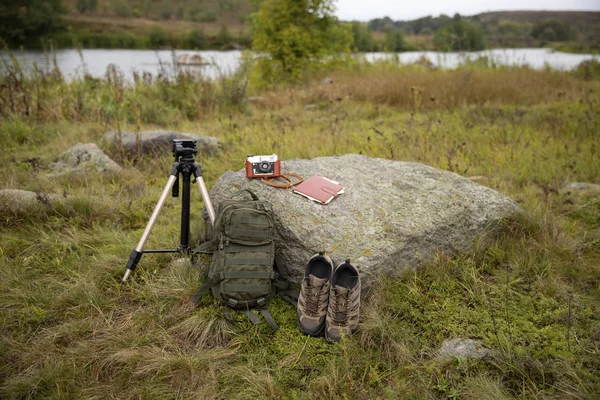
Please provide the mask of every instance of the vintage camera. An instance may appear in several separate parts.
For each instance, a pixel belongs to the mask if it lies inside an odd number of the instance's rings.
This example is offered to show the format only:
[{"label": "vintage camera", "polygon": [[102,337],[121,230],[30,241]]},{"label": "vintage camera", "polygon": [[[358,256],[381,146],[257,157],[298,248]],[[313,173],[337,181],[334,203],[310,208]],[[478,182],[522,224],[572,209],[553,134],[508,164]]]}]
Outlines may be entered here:
[{"label": "vintage camera", "polygon": [[248,156],[246,160],[246,178],[260,178],[277,177],[281,176],[280,171],[280,161],[277,154],[270,155]]}]

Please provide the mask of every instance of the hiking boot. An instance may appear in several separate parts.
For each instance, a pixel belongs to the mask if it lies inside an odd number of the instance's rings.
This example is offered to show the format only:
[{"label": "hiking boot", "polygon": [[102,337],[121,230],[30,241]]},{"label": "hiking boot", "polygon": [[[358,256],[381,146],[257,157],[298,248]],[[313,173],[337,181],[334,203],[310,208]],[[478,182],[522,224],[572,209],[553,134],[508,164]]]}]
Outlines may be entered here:
[{"label": "hiking boot", "polygon": [[350,263],[350,259],[341,264],[336,268],[332,278],[326,322],[325,333],[325,339],[329,342],[335,342],[340,341],[343,337],[348,336],[356,330],[359,318],[360,297],[361,285],[358,269]]},{"label": "hiking boot", "polygon": [[301,287],[298,302],[297,311],[299,328],[302,333],[312,336],[317,336],[321,335],[325,324],[331,280],[333,273],[334,264],[329,257],[321,253],[312,257],[308,262]]}]

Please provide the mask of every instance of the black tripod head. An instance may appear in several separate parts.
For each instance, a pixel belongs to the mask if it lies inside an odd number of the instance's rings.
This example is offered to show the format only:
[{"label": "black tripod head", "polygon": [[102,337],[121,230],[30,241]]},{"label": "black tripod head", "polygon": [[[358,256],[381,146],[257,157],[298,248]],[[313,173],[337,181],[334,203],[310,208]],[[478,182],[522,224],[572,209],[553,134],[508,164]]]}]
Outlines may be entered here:
[{"label": "black tripod head", "polygon": [[198,152],[196,142],[198,141],[191,139],[172,139],[172,152],[174,157],[176,161],[187,162],[194,162],[194,157]]}]

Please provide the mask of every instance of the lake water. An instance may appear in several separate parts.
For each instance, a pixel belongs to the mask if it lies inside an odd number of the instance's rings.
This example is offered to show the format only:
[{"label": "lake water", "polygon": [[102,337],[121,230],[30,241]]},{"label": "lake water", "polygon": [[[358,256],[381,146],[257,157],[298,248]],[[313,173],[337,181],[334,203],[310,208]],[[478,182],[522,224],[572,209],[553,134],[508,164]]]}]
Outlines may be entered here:
[{"label": "lake water", "polygon": [[[68,78],[86,72],[95,77],[104,75],[108,66],[113,63],[124,72],[126,77],[131,77],[133,72],[147,72],[156,75],[162,71],[173,72],[173,55],[188,54],[200,54],[203,59],[210,62],[209,66],[187,67],[196,70],[211,78],[234,72],[240,65],[241,51],[195,51],[178,50],[174,51],[166,50],[157,51],[145,50],[86,49],[79,52],[75,50],[57,50],[54,54],[57,65]],[[475,59],[482,56],[486,56],[501,65],[528,65],[539,70],[547,65],[555,69],[567,70],[575,67],[583,61],[599,57],[591,54],[572,54],[552,51],[548,49],[498,49],[478,52],[450,53],[434,52],[412,52],[398,53],[398,58],[401,63],[411,63],[416,61],[422,56],[426,56],[437,66],[445,68],[455,68],[468,58]],[[14,54],[23,65],[31,66],[35,63],[40,68],[44,70],[52,66],[53,59],[43,52],[25,51]],[[390,57],[390,53],[366,53],[364,56],[367,61],[375,61]],[[1,53],[3,60],[7,59],[6,53]]]}]

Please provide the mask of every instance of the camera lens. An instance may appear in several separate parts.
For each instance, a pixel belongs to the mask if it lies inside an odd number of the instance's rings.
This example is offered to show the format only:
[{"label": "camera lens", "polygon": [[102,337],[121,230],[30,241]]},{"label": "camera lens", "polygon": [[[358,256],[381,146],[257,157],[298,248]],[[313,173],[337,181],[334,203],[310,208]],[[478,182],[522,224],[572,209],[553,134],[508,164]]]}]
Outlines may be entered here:
[{"label": "camera lens", "polygon": [[270,168],[271,164],[267,162],[261,162],[259,166],[259,170],[264,173],[270,172]]}]

